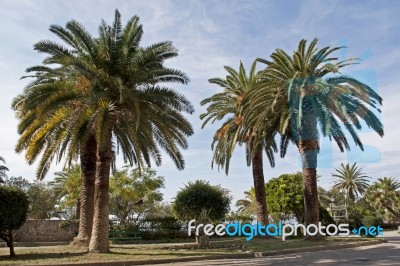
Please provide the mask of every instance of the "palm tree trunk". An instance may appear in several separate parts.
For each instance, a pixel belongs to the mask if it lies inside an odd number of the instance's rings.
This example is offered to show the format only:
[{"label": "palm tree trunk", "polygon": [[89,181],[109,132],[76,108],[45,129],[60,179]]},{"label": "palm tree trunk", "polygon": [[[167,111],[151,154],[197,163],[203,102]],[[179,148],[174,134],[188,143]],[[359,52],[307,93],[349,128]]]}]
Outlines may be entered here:
[{"label": "palm tree trunk", "polygon": [[350,203],[354,204],[355,202],[355,194],[353,190],[351,188],[350,191],[349,190],[348,196],[351,202]]},{"label": "palm tree trunk", "polygon": [[317,183],[317,176],[316,165],[317,161],[318,141],[311,139],[312,140],[299,141],[297,144],[299,151],[301,155],[303,167],[302,171],[303,177],[304,198],[305,208],[305,212],[304,217],[306,225],[313,224],[318,225],[319,219],[319,209]]},{"label": "palm tree trunk", "polygon": [[77,201],[76,208],[75,217],[76,217],[75,219],[79,220],[80,218],[80,212],[81,214],[80,209],[81,202],[80,204],[80,198],[78,198]]},{"label": "palm tree trunk", "polygon": [[[304,194],[304,203],[305,211],[304,215],[305,225],[307,226],[311,224],[318,226],[319,218],[319,208],[317,182],[317,156],[319,148],[317,123],[317,119],[313,109],[312,100],[313,100],[312,95],[303,97],[302,102],[302,117],[300,123],[301,123],[300,127],[297,125],[292,133],[296,141],[297,146],[301,156]],[[318,234],[314,236],[306,236],[306,239],[313,240],[318,240],[322,237]],[[296,115],[291,119],[293,119],[292,123],[296,123],[299,114],[293,113]]]},{"label": "palm tree trunk", "polygon": [[89,251],[92,252],[104,253],[109,252],[109,182],[110,168],[112,160],[112,148],[111,131],[109,137],[106,143],[99,150],[97,166],[97,170],[95,184],[94,211],[92,234],[90,241],[89,247]]},{"label": "palm tree trunk", "polygon": [[81,244],[85,246],[88,246],[91,236],[92,228],[93,224],[94,204],[95,183],[96,173],[97,149],[97,143],[94,135],[89,137],[82,150],[81,159],[82,181],[80,204],[79,229],[78,235],[74,241],[74,243]]},{"label": "palm tree trunk", "polygon": [[269,221],[268,220],[266,200],[265,182],[264,177],[263,170],[263,166],[262,149],[257,150],[252,158],[252,164],[253,178],[255,191],[255,195],[257,211],[257,220],[263,225],[268,225]]}]

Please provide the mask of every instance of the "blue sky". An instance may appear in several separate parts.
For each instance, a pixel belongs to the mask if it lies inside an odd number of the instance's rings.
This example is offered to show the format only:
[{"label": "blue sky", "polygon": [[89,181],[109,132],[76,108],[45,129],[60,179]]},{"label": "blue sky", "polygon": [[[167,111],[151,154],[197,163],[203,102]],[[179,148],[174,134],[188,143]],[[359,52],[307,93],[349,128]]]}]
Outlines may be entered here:
[{"label": "blue sky", "polygon": [[[15,154],[14,147],[18,137],[16,130],[17,122],[10,108],[12,97],[21,92],[28,80],[19,80],[27,67],[40,63],[43,57],[32,49],[33,44],[42,39],[58,40],[47,30],[51,24],[63,25],[71,19],[79,20],[94,36],[102,18],[111,23],[116,7],[121,13],[124,22],[133,15],[138,15],[144,27],[143,45],[170,39],[179,50],[179,56],[166,64],[181,69],[189,75],[191,82],[185,86],[172,86],[187,96],[195,106],[197,112],[188,118],[194,124],[195,134],[189,139],[190,147],[185,153],[186,167],[184,171],[178,171],[167,157],[163,156],[163,165],[155,169],[166,179],[165,200],[170,201],[178,189],[190,180],[203,179],[230,189],[235,201],[243,196],[243,192],[252,186],[251,169],[246,166],[243,148],[238,147],[232,161],[229,176],[210,168],[212,136],[218,125],[209,126],[202,131],[199,116],[206,109],[199,104],[201,100],[219,91],[218,87],[208,84],[208,78],[225,76],[223,66],[228,65],[237,68],[241,59],[248,68],[256,57],[266,58],[278,47],[292,52],[300,40],[304,38],[311,40],[316,37],[320,39],[319,46],[331,45],[335,46],[344,45],[349,46],[344,52],[336,54],[342,58],[359,57],[364,61],[359,65],[348,68],[346,73],[353,75],[377,89],[383,98],[382,118],[386,135],[382,138],[366,129],[359,134],[367,147],[366,152],[341,153],[333,144],[326,141],[322,142],[324,162],[317,172],[321,175],[320,186],[329,187],[331,180],[331,172],[342,163],[357,161],[373,180],[385,176],[400,177],[399,162],[400,153],[398,120],[400,96],[399,85],[400,53],[399,46],[400,38],[399,1],[232,1],[49,1],[15,1],[0,0],[0,105],[0,156],[4,157],[10,170],[9,175],[33,179],[36,165],[28,166],[25,162],[23,154]],[[264,172],[267,180],[281,174],[300,170],[297,150],[291,146],[285,159],[277,159],[277,166],[272,170],[266,163]],[[54,172],[62,169],[60,164],[53,166],[46,180],[51,180]],[[124,162],[118,160],[117,166],[122,167]]]}]

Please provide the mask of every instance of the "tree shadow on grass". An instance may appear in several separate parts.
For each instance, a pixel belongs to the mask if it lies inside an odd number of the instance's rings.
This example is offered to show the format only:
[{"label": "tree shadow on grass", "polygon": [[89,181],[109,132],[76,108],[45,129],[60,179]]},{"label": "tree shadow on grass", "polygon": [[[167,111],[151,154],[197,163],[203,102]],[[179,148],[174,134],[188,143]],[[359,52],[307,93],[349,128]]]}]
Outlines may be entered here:
[{"label": "tree shadow on grass", "polygon": [[68,252],[62,253],[64,252],[56,253],[43,253],[37,252],[39,253],[18,254],[18,250],[16,253],[17,253],[15,257],[10,258],[9,255],[0,255],[0,262],[7,261],[24,261],[33,260],[54,259],[67,258],[81,256],[87,254],[87,252],[74,252],[72,253]]},{"label": "tree shadow on grass", "polygon": [[[400,259],[400,247],[395,245],[387,244],[382,244],[374,246],[367,246],[359,248],[348,248],[332,250],[319,251],[315,252],[297,253],[267,257],[257,260],[252,261],[252,265],[256,266],[275,265],[285,266],[300,265],[327,265],[331,266],[348,265],[361,265],[365,266],[380,265],[389,265],[398,266]],[[229,263],[226,264],[222,263],[219,265],[229,265]]]},{"label": "tree shadow on grass", "polygon": [[112,251],[108,254],[116,255],[127,256],[137,256],[156,257],[164,256],[166,257],[170,256],[171,257],[181,257],[200,256],[219,255],[225,255],[230,253],[214,253],[190,252],[185,252],[181,250],[179,252],[163,253],[162,252],[158,253],[136,253],[138,254],[133,253],[121,252],[116,252]]}]

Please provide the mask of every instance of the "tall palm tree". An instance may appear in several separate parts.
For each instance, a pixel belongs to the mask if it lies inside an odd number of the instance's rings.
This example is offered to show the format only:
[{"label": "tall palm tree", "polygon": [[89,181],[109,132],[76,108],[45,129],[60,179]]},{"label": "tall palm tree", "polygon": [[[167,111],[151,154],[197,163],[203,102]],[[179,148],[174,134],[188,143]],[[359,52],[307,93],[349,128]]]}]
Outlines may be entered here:
[{"label": "tall palm tree", "polygon": [[[8,177],[7,176],[5,172],[10,170],[5,166],[4,165],[0,165],[0,183],[4,183],[3,177],[4,178]],[[0,157],[0,162],[3,162],[4,164],[6,163],[4,158],[2,157]]]},{"label": "tall palm tree", "polygon": [[[263,169],[263,149],[265,149],[267,156],[272,167],[274,166],[274,161],[273,152],[276,151],[276,145],[273,136],[269,135],[261,142],[257,141],[264,132],[260,130],[258,132],[251,128],[245,130],[243,126],[243,115],[245,107],[242,102],[247,92],[257,84],[256,60],[254,61],[248,76],[241,61],[239,71],[227,66],[224,67],[228,74],[225,79],[215,78],[209,80],[210,83],[218,85],[225,90],[221,93],[217,93],[201,102],[202,105],[209,104],[206,112],[199,117],[204,120],[203,127],[209,122],[213,123],[220,120],[225,119],[225,121],[215,134],[212,145],[213,153],[212,165],[215,163],[220,167],[225,169],[226,174],[228,174],[230,160],[236,144],[245,144],[247,153],[247,163],[252,166],[253,177],[255,192],[255,196],[257,207],[257,220],[264,224],[268,224],[268,219],[266,201],[265,183]],[[249,152],[252,150],[256,151],[253,153]]]},{"label": "tall palm tree", "polygon": [[335,169],[337,173],[332,173],[332,176],[338,179],[333,181],[334,185],[333,184],[333,189],[345,191],[349,199],[354,203],[356,196],[362,195],[366,191],[369,186],[369,181],[370,177],[367,176],[363,173],[361,168],[357,167],[355,162],[353,165],[347,164],[345,165],[342,163],[339,169]]},{"label": "tall palm tree", "polygon": [[320,49],[316,47],[318,40],[314,39],[307,48],[307,40],[300,41],[298,48],[291,56],[281,49],[277,49],[271,56],[271,61],[258,59],[267,65],[262,74],[259,88],[249,91],[248,100],[253,108],[248,108],[253,112],[249,117],[261,125],[263,118],[272,112],[279,120],[279,132],[288,136],[281,144],[285,145],[290,139],[294,141],[299,151],[302,160],[305,206],[305,224],[317,224],[319,219],[317,184],[317,154],[319,150],[319,135],[334,139],[341,151],[345,150],[350,148],[342,127],[342,122],[357,146],[363,149],[362,143],[355,130],[360,129],[362,120],[382,137],[383,135],[383,127],[373,110],[379,111],[378,106],[382,104],[382,99],[376,92],[367,85],[354,78],[337,73],[344,67],[355,63],[358,59],[351,59],[340,61],[331,54],[343,47],[330,48],[329,46]]},{"label": "tall palm tree", "polygon": [[[65,122],[69,125],[80,125],[66,131],[64,123],[58,123],[52,140],[61,140],[62,146],[55,146],[46,142],[47,147],[44,151],[54,155],[54,148],[64,152],[65,140],[70,141],[69,149],[74,149],[74,143],[80,143],[76,135],[86,136],[84,144],[93,134],[96,142],[96,154],[97,162],[95,186],[93,228],[89,246],[91,252],[105,252],[109,251],[108,236],[108,204],[109,176],[116,152],[120,150],[126,162],[143,167],[144,163],[151,167],[151,159],[159,166],[161,162],[160,146],[169,155],[179,169],[184,169],[184,161],[179,148],[187,148],[187,137],[193,134],[192,126],[181,113],[193,113],[193,106],[184,96],[167,87],[161,87],[158,83],[171,82],[188,83],[188,77],[179,70],[168,68],[163,65],[165,60],[177,56],[177,49],[169,42],[157,43],[144,48],[139,46],[143,31],[137,16],[132,17],[122,29],[120,13],[116,11],[113,23],[109,26],[103,21],[99,27],[99,37],[93,38],[82,25],[75,21],[68,22],[65,28],[58,26],[51,26],[50,30],[64,41],[65,47],[50,41],[41,41],[35,45],[35,49],[48,55],[43,64],[59,64],[68,77],[72,75],[74,80],[81,80],[84,86],[71,86],[67,91],[72,90],[74,95],[57,94],[54,88],[43,91],[37,91],[43,98],[45,94],[52,107],[45,108],[48,116],[57,120],[60,111],[64,116],[60,121],[71,121],[75,119],[75,123]],[[49,126],[43,120],[40,129],[45,132]],[[34,144],[46,141],[42,139]],[[67,115],[75,112],[75,116]],[[41,71],[39,66],[35,71]]]},{"label": "tall palm tree", "polygon": [[93,131],[89,125],[89,121],[95,110],[89,108],[91,104],[89,85],[87,79],[68,68],[62,66],[56,69],[45,66],[35,66],[27,69],[28,73],[34,73],[23,78],[32,77],[36,79],[27,85],[23,93],[14,98],[12,107],[17,113],[19,119],[18,130],[21,136],[16,145],[16,151],[21,152],[25,149],[27,162],[31,164],[42,154],[36,174],[39,180],[43,179],[47,173],[52,161],[56,156],[58,163],[66,155],[66,166],[71,164],[74,159],[80,157],[82,176],[82,186],[81,190],[79,232],[73,243],[86,246],[89,242],[91,235],[94,207],[94,185],[96,172],[97,142]]},{"label": "tall palm tree", "polygon": [[387,210],[390,214],[394,216],[396,220],[400,221],[400,213],[394,209],[398,208],[399,201],[400,195],[399,188],[400,190],[400,183],[392,178],[381,178],[370,186],[366,193],[366,198],[370,205],[375,208]]},{"label": "tall palm tree", "polygon": [[49,183],[55,190],[55,192],[58,197],[62,201],[65,206],[69,207],[76,206],[76,214],[75,216],[78,220],[80,216],[80,203],[81,197],[82,177],[82,173],[81,168],[79,164],[76,164],[65,170],[61,172],[54,172],[55,177],[53,181]]}]

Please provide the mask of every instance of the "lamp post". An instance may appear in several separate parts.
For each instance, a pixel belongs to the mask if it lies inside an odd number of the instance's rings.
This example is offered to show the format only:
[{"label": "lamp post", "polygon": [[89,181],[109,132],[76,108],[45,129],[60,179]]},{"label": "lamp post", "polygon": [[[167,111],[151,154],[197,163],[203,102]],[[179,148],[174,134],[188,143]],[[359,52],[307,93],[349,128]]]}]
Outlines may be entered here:
[{"label": "lamp post", "polygon": [[330,198],[331,202],[330,207],[331,211],[331,215],[335,220],[334,213],[334,209],[333,211],[335,198],[333,196]]}]

